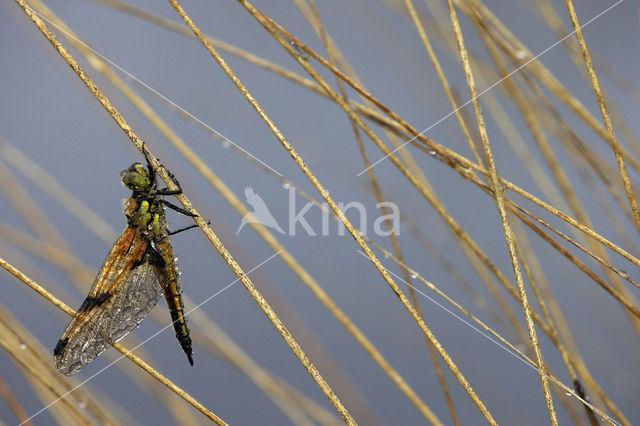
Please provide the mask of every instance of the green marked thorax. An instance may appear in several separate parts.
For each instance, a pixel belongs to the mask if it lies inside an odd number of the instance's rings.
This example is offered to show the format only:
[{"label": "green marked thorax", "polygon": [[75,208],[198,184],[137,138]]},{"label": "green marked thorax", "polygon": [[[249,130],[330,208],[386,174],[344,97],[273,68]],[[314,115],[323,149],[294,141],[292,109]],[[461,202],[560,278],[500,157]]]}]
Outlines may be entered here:
[{"label": "green marked thorax", "polygon": [[126,214],[132,224],[138,227],[151,237],[157,237],[163,235],[162,207],[158,205],[154,185],[146,168],[141,163],[134,163],[129,168],[122,171],[121,176],[123,184],[133,192],[131,200],[132,204],[127,206]]}]

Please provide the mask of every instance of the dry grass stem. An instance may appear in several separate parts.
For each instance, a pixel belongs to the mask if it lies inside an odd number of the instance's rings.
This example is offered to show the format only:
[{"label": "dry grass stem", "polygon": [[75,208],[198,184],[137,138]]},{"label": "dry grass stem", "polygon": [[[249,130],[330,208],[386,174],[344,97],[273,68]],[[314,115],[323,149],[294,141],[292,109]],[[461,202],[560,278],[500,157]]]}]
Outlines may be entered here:
[{"label": "dry grass stem", "polygon": [[451,21],[458,44],[459,51],[475,113],[484,149],[486,159],[490,173],[491,183],[499,213],[504,230],[505,238],[507,243],[525,317],[531,343],[534,351],[543,390],[551,423],[557,425],[558,421],[547,377],[546,369],[539,343],[526,291],[516,248],[517,243],[507,216],[505,205],[504,196],[489,141],[480,104],[478,100],[478,95],[463,38],[455,7],[452,0],[448,0]]},{"label": "dry grass stem", "polygon": [[[484,404],[478,397],[466,379],[427,326],[417,313],[409,301],[372,252],[359,233],[348,220],[325,189],[310,171],[304,162],[247,90],[232,72],[210,44],[203,38],[197,29],[192,26],[194,32],[212,55],[239,88],[279,140],[311,182],[365,252],[376,268],[429,339],[434,345],[449,367],[458,379],[482,413],[490,422],[494,421]],[[296,50],[272,29],[270,22],[247,1],[240,2],[272,35],[305,70],[311,74],[314,78],[349,115],[369,137],[376,137],[371,131],[326,83],[309,65],[306,60],[299,55]]]},{"label": "dry grass stem", "polygon": [[634,192],[629,177],[622,153],[620,144],[618,142],[599,81],[593,65],[592,60],[577,17],[572,0],[566,0],[567,7],[584,60],[603,119],[610,142],[612,146],[624,185],[625,191],[635,219],[636,228],[640,231],[640,214]]}]

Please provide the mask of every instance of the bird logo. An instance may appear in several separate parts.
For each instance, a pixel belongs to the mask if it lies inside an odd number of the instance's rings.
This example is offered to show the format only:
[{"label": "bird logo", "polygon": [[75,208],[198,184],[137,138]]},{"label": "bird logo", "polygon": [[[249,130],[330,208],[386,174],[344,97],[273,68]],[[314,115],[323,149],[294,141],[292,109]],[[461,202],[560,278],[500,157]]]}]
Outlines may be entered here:
[{"label": "bird logo", "polygon": [[240,225],[236,233],[237,236],[246,223],[258,223],[262,225],[273,229],[284,235],[284,232],[270,212],[264,200],[255,192],[251,186],[247,186],[244,191],[247,203],[253,208],[253,212],[249,212],[243,217]]}]

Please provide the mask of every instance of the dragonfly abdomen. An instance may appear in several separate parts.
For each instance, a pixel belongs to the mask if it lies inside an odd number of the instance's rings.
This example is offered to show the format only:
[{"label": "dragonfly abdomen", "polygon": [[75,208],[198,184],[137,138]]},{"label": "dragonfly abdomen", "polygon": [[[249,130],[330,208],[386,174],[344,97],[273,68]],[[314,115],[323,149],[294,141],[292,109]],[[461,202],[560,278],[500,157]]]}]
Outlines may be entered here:
[{"label": "dragonfly abdomen", "polygon": [[193,365],[193,356],[192,342],[184,311],[184,304],[182,298],[182,292],[179,280],[180,273],[172,247],[168,239],[164,239],[155,243],[160,254],[165,261],[165,265],[163,269],[163,274],[167,284],[164,293],[171,316],[176,337],[180,345],[187,356],[190,364]]}]

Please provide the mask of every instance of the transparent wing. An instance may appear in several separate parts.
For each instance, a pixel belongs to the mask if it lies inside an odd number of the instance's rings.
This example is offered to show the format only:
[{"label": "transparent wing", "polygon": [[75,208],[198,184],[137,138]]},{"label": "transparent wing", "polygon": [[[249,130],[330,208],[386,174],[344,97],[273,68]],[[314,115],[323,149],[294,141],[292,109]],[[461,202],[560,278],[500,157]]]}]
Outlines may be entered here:
[{"label": "transparent wing", "polygon": [[[74,374],[103,352],[114,342],[118,341],[131,331],[142,321],[164,293],[163,283],[161,284],[155,267],[143,258],[149,242],[139,236],[136,230],[130,227],[116,243],[102,267],[87,297],[63,334],[54,351],[56,368],[61,373],[67,375]],[[126,235],[133,229],[134,235]]]},{"label": "transparent wing", "polygon": [[68,339],[59,353],[55,357],[56,367],[59,372],[68,375],[74,374],[102,353],[114,342],[118,341],[134,329],[147,315],[164,293],[153,266],[148,263],[143,263],[133,270],[129,275],[115,290],[109,299],[101,306],[89,312],[86,320],[76,324],[70,324],[71,329],[66,330],[62,340]]}]

